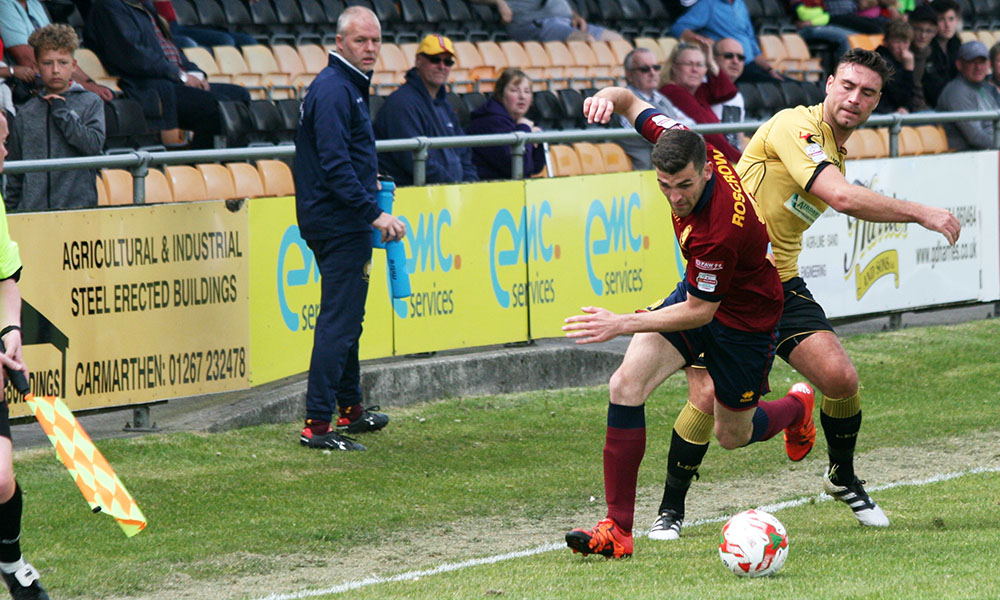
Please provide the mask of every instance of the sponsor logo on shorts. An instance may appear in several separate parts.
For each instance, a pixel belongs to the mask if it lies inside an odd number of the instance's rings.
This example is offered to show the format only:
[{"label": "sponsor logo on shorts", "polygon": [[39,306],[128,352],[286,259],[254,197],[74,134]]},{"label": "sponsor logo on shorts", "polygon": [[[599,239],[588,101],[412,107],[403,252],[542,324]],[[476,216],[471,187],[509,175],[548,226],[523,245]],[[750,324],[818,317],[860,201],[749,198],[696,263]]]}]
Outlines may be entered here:
[{"label": "sponsor logo on shorts", "polygon": [[717,262],[705,261],[695,258],[695,264],[696,268],[702,271],[716,271],[721,270],[725,267],[723,262]]},{"label": "sponsor logo on shorts", "polygon": [[718,283],[717,275],[709,273],[699,273],[696,279],[697,283],[697,288],[702,291],[711,293],[715,291]]}]

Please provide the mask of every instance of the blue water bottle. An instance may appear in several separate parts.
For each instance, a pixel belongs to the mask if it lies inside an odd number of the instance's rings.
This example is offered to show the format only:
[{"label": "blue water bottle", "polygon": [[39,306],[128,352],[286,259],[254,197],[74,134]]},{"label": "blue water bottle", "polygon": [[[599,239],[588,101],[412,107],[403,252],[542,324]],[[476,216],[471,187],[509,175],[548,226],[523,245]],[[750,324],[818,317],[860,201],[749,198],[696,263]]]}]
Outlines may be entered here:
[{"label": "blue water bottle", "polygon": [[[381,238],[381,232],[376,229],[373,233],[373,247],[386,249],[387,273],[393,298],[399,299],[408,297],[412,294],[406,265],[406,256],[403,241],[393,241],[382,243]],[[394,182],[390,177],[380,176],[381,188],[376,194],[376,201],[380,209],[388,214],[392,214],[395,187]]]}]

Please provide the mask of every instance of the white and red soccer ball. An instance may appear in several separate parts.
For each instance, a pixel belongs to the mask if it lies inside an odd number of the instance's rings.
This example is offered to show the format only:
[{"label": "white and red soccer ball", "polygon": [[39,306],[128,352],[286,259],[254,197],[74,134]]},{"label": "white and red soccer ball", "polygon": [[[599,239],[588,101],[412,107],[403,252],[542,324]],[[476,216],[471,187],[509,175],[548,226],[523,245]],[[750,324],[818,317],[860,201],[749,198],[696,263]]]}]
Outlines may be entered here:
[{"label": "white and red soccer ball", "polygon": [[788,537],[785,529],[779,520],[769,513],[758,510],[747,510],[732,517],[724,526],[721,533],[719,547],[720,558],[725,566],[738,576],[745,577],[759,577],[773,574],[781,568],[788,556]]}]

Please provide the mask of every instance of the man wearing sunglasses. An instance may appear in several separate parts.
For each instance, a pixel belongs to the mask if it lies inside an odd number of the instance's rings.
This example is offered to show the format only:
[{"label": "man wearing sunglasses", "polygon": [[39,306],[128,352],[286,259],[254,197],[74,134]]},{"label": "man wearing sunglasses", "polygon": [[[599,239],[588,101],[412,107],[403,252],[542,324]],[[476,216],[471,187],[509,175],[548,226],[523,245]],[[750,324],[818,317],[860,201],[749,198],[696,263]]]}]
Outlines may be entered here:
[{"label": "man wearing sunglasses", "polygon": [[[732,82],[736,82],[744,71],[745,55],[742,46],[739,41],[733,38],[724,38],[716,42],[713,49],[713,53],[720,70],[724,72]],[[727,123],[742,122],[745,118],[745,99],[739,90],[736,95],[729,99],[712,105],[711,108],[720,122]],[[746,138],[741,132],[725,133],[726,140],[734,147],[741,150],[746,146]]]},{"label": "man wearing sunglasses", "polygon": [[[427,35],[418,46],[414,67],[406,73],[404,85],[390,95],[374,120],[374,130],[377,139],[402,139],[422,136],[426,137],[459,136],[464,135],[457,115],[446,99],[446,87],[456,56],[452,40],[440,35]],[[478,181],[478,173],[473,163],[470,147],[433,149],[429,151],[426,166],[426,183],[452,183]],[[394,178],[397,185],[413,185],[413,160],[412,151],[381,153],[379,162],[383,171]]]},{"label": "man wearing sunglasses", "polygon": [[[657,62],[654,54],[647,48],[637,47],[626,55],[623,64],[628,89],[640,99],[651,104],[664,114],[689,126],[695,123],[682,114],[668,98],[658,91],[660,75],[663,67]],[[651,156],[652,144],[641,137],[617,141],[630,158],[634,170],[652,170]],[[622,115],[615,115],[616,122],[622,127],[632,129],[633,125]]]}]

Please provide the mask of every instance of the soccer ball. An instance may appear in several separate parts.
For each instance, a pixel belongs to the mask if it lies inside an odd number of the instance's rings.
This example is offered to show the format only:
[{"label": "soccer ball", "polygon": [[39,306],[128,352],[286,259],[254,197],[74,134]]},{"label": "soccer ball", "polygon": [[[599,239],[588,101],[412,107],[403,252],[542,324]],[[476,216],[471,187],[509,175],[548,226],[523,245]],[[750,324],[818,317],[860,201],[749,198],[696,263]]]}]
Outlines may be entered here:
[{"label": "soccer ball", "polygon": [[788,538],[784,526],[771,514],[758,510],[747,510],[732,517],[724,526],[721,533],[719,547],[719,556],[724,566],[740,577],[759,577],[773,574],[781,568],[787,558],[788,550]]}]

